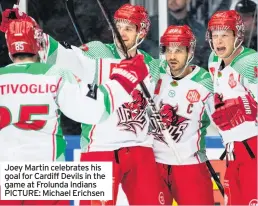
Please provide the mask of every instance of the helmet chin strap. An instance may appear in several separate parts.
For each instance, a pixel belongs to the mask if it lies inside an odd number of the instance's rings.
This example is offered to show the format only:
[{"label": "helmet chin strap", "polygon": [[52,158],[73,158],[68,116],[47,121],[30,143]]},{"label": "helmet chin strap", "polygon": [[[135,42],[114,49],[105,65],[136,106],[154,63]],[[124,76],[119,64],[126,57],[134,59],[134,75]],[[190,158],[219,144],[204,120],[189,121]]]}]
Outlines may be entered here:
[{"label": "helmet chin strap", "polygon": [[[138,41],[140,37],[141,33],[138,33],[136,37],[135,44],[129,49],[126,51],[128,52],[138,47],[144,40],[144,38],[142,38],[138,43]],[[112,31],[113,35],[113,40],[116,47],[124,56],[126,56],[120,47],[119,49],[119,45],[118,47],[116,40],[115,42],[115,35]]]},{"label": "helmet chin strap", "polygon": [[192,60],[194,58],[194,54],[192,54],[191,58],[188,54],[187,60],[183,68],[182,69],[181,73],[175,76],[176,75],[173,75],[170,69],[169,63],[167,66],[166,71],[166,72],[174,78],[178,78],[179,77],[184,73],[186,69],[189,65],[189,64]]},{"label": "helmet chin strap", "polygon": [[139,32],[136,37],[135,43],[134,46],[131,47],[128,51],[134,50],[133,49],[138,47],[144,40],[144,38],[142,38],[138,43],[139,37],[140,39],[141,32]]}]

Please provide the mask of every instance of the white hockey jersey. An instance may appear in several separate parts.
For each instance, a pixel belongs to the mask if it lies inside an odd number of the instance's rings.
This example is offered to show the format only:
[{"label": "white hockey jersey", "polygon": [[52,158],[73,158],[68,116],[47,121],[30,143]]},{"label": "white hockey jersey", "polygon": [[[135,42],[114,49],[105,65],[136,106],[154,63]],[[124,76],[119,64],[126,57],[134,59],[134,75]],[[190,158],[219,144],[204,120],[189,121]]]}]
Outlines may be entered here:
[{"label": "white hockey jersey", "polygon": [[[222,60],[212,52],[209,59],[209,70],[212,76],[213,80],[214,89],[214,93],[223,94],[223,101],[227,99],[240,97],[246,95],[250,92],[258,103],[258,92],[258,53],[254,50],[248,48],[242,47],[242,51],[238,56],[234,58],[232,62],[222,70],[219,69],[221,64]],[[242,141],[251,137],[258,135],[258,126],[257,121],[247,121],[241,124],[236,127],[226,131],[218,130],[222,136],[224,144],[235,141]]]},{"label": "white hockey jersey", "polygon": [[[133,101],[126,101],[111,115],[107,121],[96,125],[88,124],[83,124],[82,129],[81,148],[82,152],[91,151],[110,151],[118,149],[122,147],[137,146],[143,146],[152,147],[153,139],[147,136],[149,118],[146,113],[147,101],[143,96],[142,92],[139,86],[132,94]],[[121,58],[113,43],[106,45],[100,42],[92,42],[88,44],[88,51],[84,52],[79,48],[72,46],[67,47],[71,49],[66,49],[60,44],[50,37],[48,37],[49,45],[46,61],[58,64],[58,65],[69,64],[69,68],[77,75],[86,83],[93,83],[99,85],[105,84],[110,79],[110,69],[115,66],[115,64],[121,61]],[[139,50],[138,52],[144,55],[144,59],[149,69],[150,74],[144,81],[151,94],[155,87],[156,81],[159,77],[159,61],[152,58],[151,56],[144,52]],[[92,115],[94,115],[94,110],[92,110]],[[73,65],[78,65],[78,67],[72,66]],[[114,58],[112,59],[105,59],[107,58]],[[97,68],[93,70],[92,68]]]},{"label": "white hockey jersey", "polygon": [[[60,124],[60,110],[67,116],[72,119],[79,122],[95,124],[106,119],[113,110],[113,111],[126,100],[131,100],[131,98],[119,83],[114,80],[107,82],[98,88],[97,93],[97,98],[94,99],[88,96],[89,88],[71,73],[56,66],[38,63],[20,63],[18,64],[12,64],[6,67],[0,69],[0,161],[49,161],[64,160],[64,154],[66,147],[66,142],[63,137],[62,130]],[[109,96],[112,94],[112,102]],[[94,109],[94,115],[90,114]],[[119,104],[112,104],[115,102]]]},{"label": "white hockey jersey", "polygon": [[[171,137],[175,142],[177,152],[181,158],[182,162],[181,164],[196,164],[205,161],[205,137],[207,133],[206,129],[210,124],[209,113],[210,115],[210,107],[213,107],[212,81],[209,73],[205,70],[197,66],[193,66],[194,70],[190,74],[179,80],[173,80],[171,76],[167,74],[162,75],[162,77],[158,82],[155,92],[155,96],[154,100],[159,108],[159,110],[163,123],[168,130]],[[173,150],[161,141],[162,135],[160,131],[156,126],[155,121],[151,121],[150,128],[148,134],[154,138],[154,150],[156,161],[160,163],[171,165],[175,165],[179,164]]]}]

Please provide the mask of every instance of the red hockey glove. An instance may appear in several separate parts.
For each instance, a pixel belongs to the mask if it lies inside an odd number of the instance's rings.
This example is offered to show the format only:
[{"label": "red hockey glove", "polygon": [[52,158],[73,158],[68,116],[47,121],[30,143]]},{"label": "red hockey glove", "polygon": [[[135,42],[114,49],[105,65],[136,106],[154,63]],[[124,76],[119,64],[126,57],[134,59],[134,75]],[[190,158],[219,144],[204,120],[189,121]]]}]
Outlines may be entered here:
[{"label": "red hockey glove", "polygon": [[112,69],[111,73],[110,78],[115,80],[118,81],[129,94],[135,89],[139,82],[143,81],[148,74],[148,70],[144,62],[144,59],[142,55],[136,55],[134,58],[130,59],[123,60]]},{"label": "red hockey glove", "polygon": [[5,9],[7,10],[3,11],[2,16],[2,21],[0,27],[0,31],[5,32],[6,32],[6,31],[8,27],[10,22],[15,19],[22,19],[30,21],[36,25],[37,25],[34,19],[30,17],[25,13],[20,11],[19,10],[18,8],[15,8],[11,9]]},{"label": "red hockey glove", "polygon": [[[237,126],[241,124],[246,121],[253,121],[256,119],[257,113],[257,104],[255,100],[249,95],[244,96],[232,99],[225,100],[221,105],[223,106],[218,107],[214,113],[212,115],[213,120],[218,127],[223,131],[228,130]],[[215,102],[215,108],[216,106],[216,100]]]}]

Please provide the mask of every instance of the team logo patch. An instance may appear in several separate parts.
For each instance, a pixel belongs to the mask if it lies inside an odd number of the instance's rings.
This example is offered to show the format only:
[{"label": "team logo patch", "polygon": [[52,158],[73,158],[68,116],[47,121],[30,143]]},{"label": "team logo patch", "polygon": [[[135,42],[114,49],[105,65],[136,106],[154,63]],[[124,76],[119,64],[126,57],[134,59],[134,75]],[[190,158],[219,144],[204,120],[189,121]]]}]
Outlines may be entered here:
[{"label": "team logo patch", "polygon": [[189,90],[186,96],[187,99],[190,103],[194,103],[199,101],[201,96],[200,96],[199,92],[195,89],[193,90]]},{"label": "team logo patch", "polygon": [[147,122],[146,119],[146,111],[147,101],[143,96],[142,92],[136,89],[131,94],[133,100],[132,102],[123,104],[117,111],[117,112],[119,119],[118,126],[122,128],[121,130],[130,131],[134,132],[136,135],[136,127],[140,128],[142,131]]},{"label": "team logo patch", "polygon": [[233,73],[232,72],[229,76],[229,78],[228,83],[231,88],[234,88],[237,84],[237,82],[235,81]]},{"label": "team logo patch", "polygon": [[[184,133],[184,130],[187,128],[188,124],[188,123],[184,122],[188,120],[188,119],[184,117],[177,115],[178,107],[179,106],[172,106],[168,104],[164,104],[161,102],[160,106],[160,110],[159,112],[161,116],[162,122],[166,128],[167,128],[169,133],[171,136],[171,138],[177,142],[180,141],[181,138]],[[153,135],[157,140],[161,141],[163,140],[163,136],[153,117],[149,120],[151,121],[151,126],[148,133]]]},{"label": "team logo patch", "polygon": [[168,94],[168,96],[173,98],[174,96],[175,98],[176,92],[174,90],[170,90]]}]

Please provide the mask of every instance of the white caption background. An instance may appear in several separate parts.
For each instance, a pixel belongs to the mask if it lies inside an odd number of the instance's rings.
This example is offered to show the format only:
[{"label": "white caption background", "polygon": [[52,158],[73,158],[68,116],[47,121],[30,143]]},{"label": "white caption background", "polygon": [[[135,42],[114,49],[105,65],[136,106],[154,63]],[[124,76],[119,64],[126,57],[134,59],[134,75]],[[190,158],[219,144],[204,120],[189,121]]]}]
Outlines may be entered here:
[{"label": "white caption background", "polygon": [[64,162],[30,163],[26,162],[22,163],[7,162],[0,164],[1,172],[0,171],[1,197],[2,200],[112,200],[112,162]]}]

